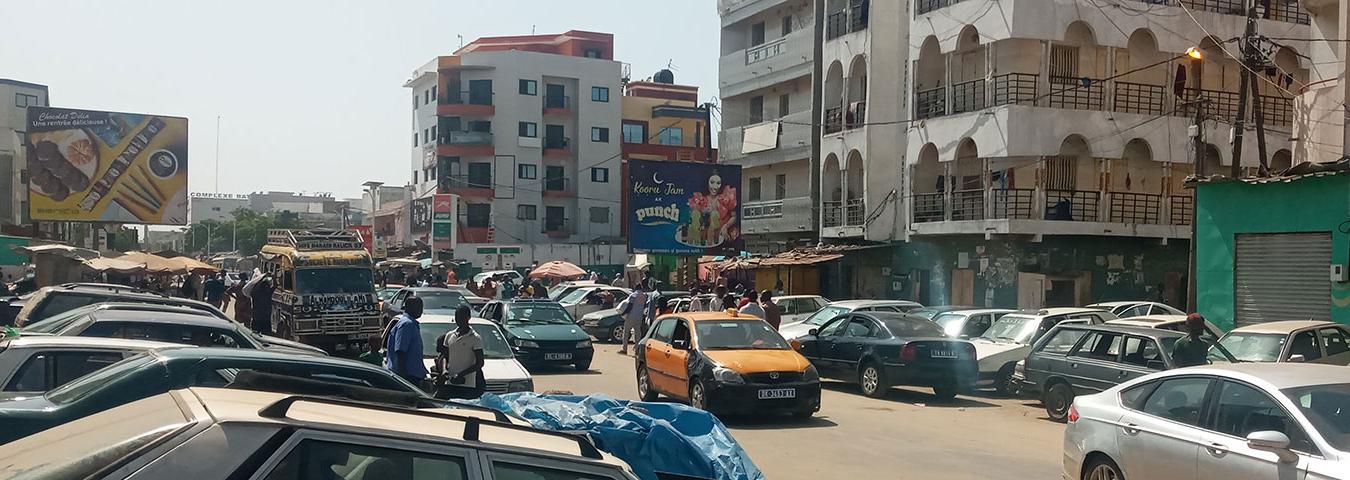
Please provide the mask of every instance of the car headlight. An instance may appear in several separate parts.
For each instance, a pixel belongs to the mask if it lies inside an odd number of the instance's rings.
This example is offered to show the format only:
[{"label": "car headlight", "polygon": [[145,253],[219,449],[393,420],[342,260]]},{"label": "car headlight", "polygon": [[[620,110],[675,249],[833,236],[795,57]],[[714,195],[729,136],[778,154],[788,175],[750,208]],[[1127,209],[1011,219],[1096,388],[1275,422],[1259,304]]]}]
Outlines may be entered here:
[{"label": "car headlight", "polygon": [[716,382],[727,384],[744,384],[745,382],[744,378],[736,371],[722,367],[715,367],[713,370],[713,377]]},{"label": "car headlight", "polygon": [[585,340],[577,342],[576,347],[577,348],[591,348],[592,346],[592,342],[588,340]]},{"label": "car headlight", "polygon": [[820,379],[818,371],[814,365],[809,365],[806,369],[803,374],[804,381],[809,382],[816,382]]},{"label": "car headlight", "polygon": [[536,342],[527,340],[516,339],[514,344],[518,347],[527,348],[539,348],[539,346]]},{"label": "car headlight", "polygon": [[516,392],[530,392],[534,391],[534,387],[532,379],[527,379],[523,380],[513,381],[507,383],[507,393]]},{"label": "car headlight", "polygon": [[1025,361],[1020,359],[1015,365],[1014,370],[1014,374],[1025,376]]}]

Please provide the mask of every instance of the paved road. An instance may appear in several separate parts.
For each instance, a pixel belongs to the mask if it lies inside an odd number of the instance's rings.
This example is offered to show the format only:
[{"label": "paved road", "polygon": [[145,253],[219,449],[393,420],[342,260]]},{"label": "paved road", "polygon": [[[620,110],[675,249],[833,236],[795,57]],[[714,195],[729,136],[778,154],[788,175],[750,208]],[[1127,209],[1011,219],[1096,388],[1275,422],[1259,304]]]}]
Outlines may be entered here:
[{"label": "paved road", "polygon": [[[986,479],[990,478],[1059,479],[1063,426],[1045,419],[1043,409],[1034,401],[1001,399],[994,396],[959,397],[950,403],[937,400],[927,388],[897,388],[885,399],[864,398],[852,385],[826,381],[821,412],[808,422],[795,422],[789,419],[723,419],[768,479]],[[599,392],[622,398],[635,398],[636,391],[632,357],[617,354],[617,345],[598,345],[591,372],[578,373],[567,370],[548,370],[535,373],[536,391],[565,390],[581,394]]]}]

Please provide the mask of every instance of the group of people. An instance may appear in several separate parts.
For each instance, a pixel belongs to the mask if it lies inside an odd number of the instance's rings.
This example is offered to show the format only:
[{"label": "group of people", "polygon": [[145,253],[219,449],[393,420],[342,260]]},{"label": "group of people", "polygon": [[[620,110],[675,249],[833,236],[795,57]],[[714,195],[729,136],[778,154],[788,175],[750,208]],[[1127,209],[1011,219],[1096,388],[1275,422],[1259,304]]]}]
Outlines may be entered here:
[{"label": "group of people", "polygon": [[[433,393],[436,398],[476,399],[485,392],[486,384],[482,370],[485,363],[482,338],[470,327],[471,311],[468,306],[459,306],[455,312],[456,328],[437,338],[435,348],[437,353],[434,370],[428,371],[423,361],[425,348],[420,332],[419,320],[424,310],[424,302],[420,297],[412,296],[403,303],[403,314],[389,324],[385,334],[378,341],[373,337],[366,353],[362,354],[361,359],[371,363],[382,362],[383,366],[411,383]],[[379,346],[384,346],[384,356],[380,359]]]}]

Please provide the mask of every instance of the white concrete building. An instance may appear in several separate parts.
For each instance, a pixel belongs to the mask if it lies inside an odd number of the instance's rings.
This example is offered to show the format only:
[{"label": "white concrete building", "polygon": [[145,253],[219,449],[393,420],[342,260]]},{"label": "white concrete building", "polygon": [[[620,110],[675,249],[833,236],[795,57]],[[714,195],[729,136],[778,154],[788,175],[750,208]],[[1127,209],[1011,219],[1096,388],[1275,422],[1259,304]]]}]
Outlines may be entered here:
[{"label": "white concrete building", "polygon": [[818,204],[813,194],[818,188],[817,144],[820,129],[816,128],[818,87],[812,81],[818,74],[820,23],[812,0],[718,0],[718,10],[721,20],[721,57],[719,61],[720,115],[722,130],[719,146],[721,162],[743,165],[743,223],[747,250],[759,253],[771,253],[817,243]]},{"label": "white concrete building", "polygon": [[26,169],[26,157],[24,145],[26,142],[27,106],[49,106],[48,86],[14,80],[0,79],[0,225],[23,225],[29,223],[27,208],[27,188],[23,174]]},{"label": "white concrete building", "polygon": [[[438,57],[415,71],[405,85],[413,92],[411,161],[418,198],[434,194],[440,181],[445,192],[459,195],[457,227],[459,244],[493,243],[523,245],[620,241],[620,179],[621,64],[613,60],[613,37],[609,34],[569,30],[564,34],[481,38],[462,47],[452,55]],[[414,240],[423,239],[428,233],[413,230]]]},{"label": "white concrete building", "polygon": [[248,195],[193,192],[190,197],[189,206],[189,223],[194,223],[206,220],[224,221],[233,219],[233,214],[237,209],[250,209],[250,201]]}]

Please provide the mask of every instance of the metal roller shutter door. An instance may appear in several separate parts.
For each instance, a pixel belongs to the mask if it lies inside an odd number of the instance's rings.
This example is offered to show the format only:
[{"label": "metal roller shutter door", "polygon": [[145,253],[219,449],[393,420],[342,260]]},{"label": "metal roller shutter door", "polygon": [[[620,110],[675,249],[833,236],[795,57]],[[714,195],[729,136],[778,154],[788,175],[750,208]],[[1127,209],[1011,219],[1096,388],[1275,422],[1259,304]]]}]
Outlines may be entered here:
[{"label": "metal roller shutter door", "polygon": [[1331,233],[1256,234],[1237,234],[1234,269],[1234,301],[1236,326],[1241,326],[1274,321],[1291,320],[1330,319],[1330,289],[1329,268],[1331,260]]}]

